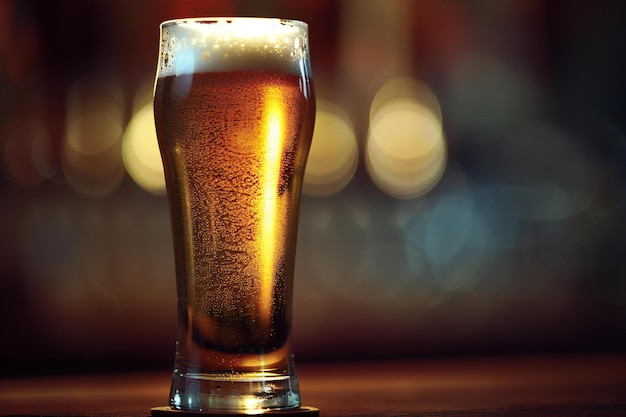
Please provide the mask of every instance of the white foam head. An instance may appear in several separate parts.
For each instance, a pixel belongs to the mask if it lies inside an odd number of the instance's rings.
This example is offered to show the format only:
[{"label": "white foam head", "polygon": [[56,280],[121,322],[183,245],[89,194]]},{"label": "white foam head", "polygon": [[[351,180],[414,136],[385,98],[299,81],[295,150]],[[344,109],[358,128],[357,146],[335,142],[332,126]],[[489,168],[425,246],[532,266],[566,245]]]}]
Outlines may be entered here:
[{"label": "white foam head", "polygon": [[197,19],[184,19],[167,21],[161,24],[161,41],[158,77],[176,76],[190,73],[244,70],[270,70],[296,74],[310,73],[310,66],[308,48],[308,27],[306,23],[299,21],[269,18],[201,18]]}]

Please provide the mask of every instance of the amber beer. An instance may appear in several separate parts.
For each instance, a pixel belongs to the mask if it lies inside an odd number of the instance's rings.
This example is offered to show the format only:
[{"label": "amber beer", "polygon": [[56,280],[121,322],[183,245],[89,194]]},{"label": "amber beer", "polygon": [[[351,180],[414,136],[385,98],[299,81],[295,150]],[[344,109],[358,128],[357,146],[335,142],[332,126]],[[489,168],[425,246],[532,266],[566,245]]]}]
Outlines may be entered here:
[{"label": "amber beer", "polygon": [[173,229],[178,299],[178,340],[170,400],[170,407],[189,410],[253,410],[291,408],[300,406],[300,396],[291,351],[292,297],[295,251],[301,184],[313,130],[315,107],[310,75],[306,24],[299,22],[270,19],[197,19],[166,22],[161,27],[161,54],[154,101],[156,127],[165,173]]}]

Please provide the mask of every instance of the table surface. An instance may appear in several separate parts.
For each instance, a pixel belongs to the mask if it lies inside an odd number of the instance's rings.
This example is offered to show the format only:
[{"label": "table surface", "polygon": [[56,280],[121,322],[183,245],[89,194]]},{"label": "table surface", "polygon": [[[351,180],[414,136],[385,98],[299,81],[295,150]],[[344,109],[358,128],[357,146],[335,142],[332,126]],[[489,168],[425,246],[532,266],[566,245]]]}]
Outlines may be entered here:
[{"label": "table surface", "polygon": [[[375,362],[333,363],[297,363],[304,405],[319,407],[321,416],[481,416],[626,416],[626,354],[582,355],[502,357]],[[87,416],[148,416],[152,407],[165,405],[169,392],[170,372],[155,372],[10,378],[0,380],[0,415]]]}]

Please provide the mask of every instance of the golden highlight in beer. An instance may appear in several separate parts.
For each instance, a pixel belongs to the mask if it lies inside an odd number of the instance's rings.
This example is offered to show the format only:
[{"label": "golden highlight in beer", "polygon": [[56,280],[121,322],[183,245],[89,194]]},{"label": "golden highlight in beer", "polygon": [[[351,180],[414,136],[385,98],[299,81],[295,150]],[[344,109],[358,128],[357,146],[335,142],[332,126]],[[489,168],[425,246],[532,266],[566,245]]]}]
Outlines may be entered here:
[{"label": "golden highlight in beer", "polygon": [[[253,407],[270,408],[299,407],[299,395],[291,355],[291,327],[293,276],[301,183],[313,129],[315,109],[308,57],[307,31],[305,23],[273,19],[214,19],[166,22],[162,26],[161,56],[154,101],[157,135],[164,165],[172,222],[175,252],[179,324],[175,370],[170,405],[180,409],[248,409],[252,400]],[[237,380],[250,389],[250,380],[260,384],[261,392],[242,396],[237,390]]]}]

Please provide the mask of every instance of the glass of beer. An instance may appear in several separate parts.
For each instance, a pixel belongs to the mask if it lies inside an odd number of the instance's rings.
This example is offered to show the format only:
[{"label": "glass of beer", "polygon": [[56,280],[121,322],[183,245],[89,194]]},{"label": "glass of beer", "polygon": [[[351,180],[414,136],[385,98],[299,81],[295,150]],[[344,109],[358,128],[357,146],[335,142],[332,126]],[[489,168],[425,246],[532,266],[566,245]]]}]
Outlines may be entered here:
[{"label": "glass of beer", "polygon": [[173,234],[178,302],[178,334],[169,410],[200,412],[223,411],[250,414],[276,410],[299,409],[301,402],[291,345],[293,276],[301,185],[313,131],[315,111],[308,44],[308,26],[300,21],[263,18],[200,18],[168,21],[161,25],[160,53],[154,99],[154,111],[158,140],[164,167]]}]

